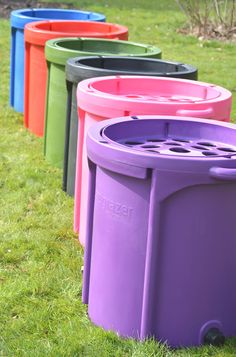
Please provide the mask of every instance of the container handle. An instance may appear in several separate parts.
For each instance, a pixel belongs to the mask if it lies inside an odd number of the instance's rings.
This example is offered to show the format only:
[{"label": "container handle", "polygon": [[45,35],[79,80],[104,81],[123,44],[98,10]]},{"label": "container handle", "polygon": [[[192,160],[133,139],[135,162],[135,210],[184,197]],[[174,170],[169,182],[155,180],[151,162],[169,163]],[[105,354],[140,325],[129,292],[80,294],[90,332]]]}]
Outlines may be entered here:
[{"label": "container handle", "polygon": [[176,111],[176,115],[179,116],[195,117],[204,118],[209,118],[213,117],[213,114],[214,112],[212,107],[205,109],[194,110],[184,109],[180,109]]},{"label": "container handle", "polygon": [[209,169],[210,177],[212,177],[212,178],[224,181],[236,181],[236,169],[227,168],[217,167],[213,167]]}]

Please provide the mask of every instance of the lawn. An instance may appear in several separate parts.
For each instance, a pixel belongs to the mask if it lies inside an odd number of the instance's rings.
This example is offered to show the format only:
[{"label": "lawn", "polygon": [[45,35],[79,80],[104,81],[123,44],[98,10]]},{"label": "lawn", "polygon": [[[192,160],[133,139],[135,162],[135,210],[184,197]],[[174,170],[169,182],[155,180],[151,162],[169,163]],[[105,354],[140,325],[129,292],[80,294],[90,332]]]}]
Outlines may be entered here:
[{"label": "lawn", "polygon": [[[81,303],[83,252],[72,229],[73,209],[73,200],[61,190],[62,172],[50,166],[43,158],[43,140],[31,135],[23,126],[23,116],[13,111],[8,105],[9,83],[9,58],[10,30],[9,21],[0,19],[0,114],[1,118],[0,163],[0,289],[0,356],[76,356],[101,357],[105,356],[162,357],[196,356],[232,357],[236,355],[236,339],[229,339],[223,348],[206,347],[191,349],[173,350],[152,340],[141,343],[136,341],[121,339],[114,334],[93,326],[88,318],[86,306]],[[191,63],[199,68],[199,79],[224,86],[233,92],[235,100],[231,117],[236,122],[236,67],[235,63],[236,53],[236,45],[226,44],[215,41],[200,41],[194,37],[177,34],[175,30],[183,25],[185,19],[173,1],[158,0],[142,1],[101,0],[96,2],[91,0],[71,1],[79,7],[105,13],[108,21],[120,23],[128,26],[130,30],[130,40],[158,45],[163,50],[163,58]]]}]

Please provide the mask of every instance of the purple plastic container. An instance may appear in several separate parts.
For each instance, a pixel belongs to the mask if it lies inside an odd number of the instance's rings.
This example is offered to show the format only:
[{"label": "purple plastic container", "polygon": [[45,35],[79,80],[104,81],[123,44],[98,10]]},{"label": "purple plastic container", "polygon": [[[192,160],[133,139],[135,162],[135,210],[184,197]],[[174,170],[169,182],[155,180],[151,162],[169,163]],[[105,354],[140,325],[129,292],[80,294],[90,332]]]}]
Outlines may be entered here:
[{"label": "purple plastic container", "polygon": [[115,119],[101,122],[90,128],[87,140],[87,147],[89,159],[89,189],[83,291],[83,302],[88,304],[88,312],[92,321],[105,329],[114,331],[122,336],[143,339],[151,336],[174,347],[199,345],[205,343],[221,345],[226,337],[236,336],[236,224],[235,213],[236,191],[236,125],[192,118],[138,116]]}]

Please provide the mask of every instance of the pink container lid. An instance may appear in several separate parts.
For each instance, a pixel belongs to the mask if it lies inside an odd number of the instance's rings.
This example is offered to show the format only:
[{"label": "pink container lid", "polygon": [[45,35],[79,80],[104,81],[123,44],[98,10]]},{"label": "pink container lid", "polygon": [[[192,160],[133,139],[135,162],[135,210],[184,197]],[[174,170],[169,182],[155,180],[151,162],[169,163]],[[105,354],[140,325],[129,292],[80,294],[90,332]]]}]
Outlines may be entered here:
[{"label": "pink container lid", "polygon": [[77,99],[80,108],[91,113],[105,117],[115,117],[121,107],[126,116],[133,113],[146,114],[153,114],[153,105],[159,115],[170,115],[191,116],[229,121],[231,107],[232,95],[230,91],[222,87],[204,82],[199,82],[188,80],[171,78],[138,76],[109,76],[89,79],[83,81],[78,84],[77,95]]}]

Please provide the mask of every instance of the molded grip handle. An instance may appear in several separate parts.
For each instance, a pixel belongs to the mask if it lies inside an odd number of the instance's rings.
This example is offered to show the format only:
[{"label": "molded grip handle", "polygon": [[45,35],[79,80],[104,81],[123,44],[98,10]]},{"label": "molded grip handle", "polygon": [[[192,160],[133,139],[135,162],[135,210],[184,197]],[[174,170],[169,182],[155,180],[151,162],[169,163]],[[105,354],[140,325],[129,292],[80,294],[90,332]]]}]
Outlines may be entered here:
[{"label": "molded grip handle", "polygon": [[211,177],[219,180],[228,181],[236,181],[236,169],[226,168],[216,167],[212,167],[209,171]]},{"label": "molded grip handle", "polygon": [[176,115],[179,116],[200,117],[198,118],[210,118],[212,117],[214,112],[212,107],[209,108],[200,110],[201,109],[197,110],[180,109],[176,111]]}]

